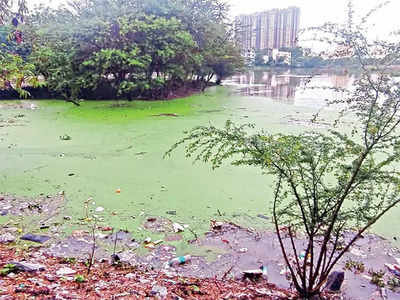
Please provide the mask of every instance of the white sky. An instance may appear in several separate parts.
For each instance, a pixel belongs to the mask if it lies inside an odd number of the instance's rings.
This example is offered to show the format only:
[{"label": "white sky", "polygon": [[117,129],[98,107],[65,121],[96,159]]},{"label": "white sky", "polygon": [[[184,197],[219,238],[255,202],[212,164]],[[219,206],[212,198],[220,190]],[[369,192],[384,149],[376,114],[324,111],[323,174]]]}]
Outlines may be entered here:
[{"label": "white sky", "polygon": [[[346,17],[347,0],[224,0],[232,5],[232,15],[245,14],[276,8],[284,8],[290,6],[297,6],[301,8],[301,27],[307,27],[321,24],[328,21],[337,22],[344,22]],[[372,20],[376,25],[371,28],[370,36],[379,37],[395,30],[400,30],[400,0],[391,0],[390,4],[379,11]],[[355,6],[356,12],[362,15],[383,1],[384,0],[353,0]],[[67,0],[28,0],[30,5],[41,3],[49,4],[55,6]]]}]

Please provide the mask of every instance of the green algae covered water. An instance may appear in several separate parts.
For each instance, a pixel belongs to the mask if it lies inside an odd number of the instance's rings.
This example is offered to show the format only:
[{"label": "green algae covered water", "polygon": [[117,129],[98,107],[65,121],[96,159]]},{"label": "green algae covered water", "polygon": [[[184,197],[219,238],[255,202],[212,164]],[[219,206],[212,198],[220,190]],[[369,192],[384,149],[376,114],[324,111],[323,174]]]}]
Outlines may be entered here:
[{"label": "green algae covered water", "polygon": [[[190,229],[199,234],[209,230],[210,219],[228,219],[242,225],[261,228],[269,227],[269,221],[258,215],[269,216],[269,206],[272,196],[272,179],[255,168],[237,168],[228,164],[214,171],[208,165],[200,163],[194,164],[184,156],[182,149],[178,149],[170,158],[163,159],[164,154],[170,146],[183,136],[183,132],[196,126],[211,124],[222,127],[228,118],[237,123],[252,123],[271,132],[297,133],[310,128],[306,122],[319,107],[317,100],[305,93],[294,94],[288,90],[274,95],[273,87],[264,94],[254,96],[246,83],[240,83],[234,88],[221,87],[208,89],[206,93],[171,101],[146,102],[104,101],[85,101],[80,107],[61,101],[35,101],[31,110],[31,101],[0,101],[0,193],[30,196],[54,194],[64,190],[67,202],[63,215],[72,216],[74,221],[84,216],[84,202],[91,197],[95,207],[103,207],[104,225],[130,230],[135,237],[142,238],[150,234],[143,230],[143,223],[148,216],[164,216],[175,222],[189,225]],[[392,238],[395,234],[400,222],[396,216],[399,210],[395,210],[374,228],[375,232]],[[78,221],[66,229],[67,233],[80,225]],[[191,232],[185,231],[185,238],[191,238]],[[60,139],[67,134],[71,140]],[[331,117],[327,111],[326,120]]]}]

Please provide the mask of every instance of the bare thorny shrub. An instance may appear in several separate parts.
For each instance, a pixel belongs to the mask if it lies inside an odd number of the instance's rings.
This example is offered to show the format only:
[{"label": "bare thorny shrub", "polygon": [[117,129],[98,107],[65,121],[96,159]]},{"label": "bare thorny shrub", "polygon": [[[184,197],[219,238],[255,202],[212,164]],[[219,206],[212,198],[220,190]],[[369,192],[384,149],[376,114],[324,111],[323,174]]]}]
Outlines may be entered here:
[{"label": "bare thorny shrub", "polygon": [[[337,122],[345,114],[354,120],[351,134],[336,131],[334,127],[326,132],[306,132],[298,135],[272,134],[262,131],[254,134],[254,125],[235,126],[231,121],[227,121],[225,128],[220,129],[213,126],[200,126],[191,130],[165,154],[168,155],[180,145],[185,144],[186,156],[198,161],[210,162],[214,168],[220,167],[225,159],[238,166],[257,166],[276,178],[273,200],[273,220],[283,256],[290,272],[293,283],[301,298],[310,298],[320,295],[328,276],[340,259],[361,236],[386,213],[400,202],[400,175],[395,168],[400,159],[400,138],[398,134],[400,121],[400,84],[390,72],[390,66],[398,62],[400,54],[400,43],[384,41],[370,41],[367,36],[366,20],[376,9],[372,11],[356,25],[354,21],[354,12],[350,1],[348,12],[349,17],[347,25],[328,24],[312,29],[319,42],[329,43],[331,49],[341,49],[332,54],[337,57],[351,56],[360,64],[361,74],[350,89],[344,91],[346,96],[341,99],[332,100],[330,104],[339,105]],[[294,236],[295,231],[305,234],[305,259],[299,259],[300,247]],[[288,230],[288,237],[284,236],[281,229],[284,225]],[[351,237],[341,244],[345,231]]]}]

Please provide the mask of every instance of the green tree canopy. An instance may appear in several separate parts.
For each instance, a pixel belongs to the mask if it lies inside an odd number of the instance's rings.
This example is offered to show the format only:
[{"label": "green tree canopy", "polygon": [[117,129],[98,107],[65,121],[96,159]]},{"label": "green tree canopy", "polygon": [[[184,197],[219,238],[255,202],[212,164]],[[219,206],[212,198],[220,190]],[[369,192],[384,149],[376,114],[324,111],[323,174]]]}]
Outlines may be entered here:
[{"label": "green tree canopy", "polygon": [[214,75],[219,80],[234,73],[243,64],[234,43],[227,18],[227,6],[217,0],[197,1],[169,0],[137,1],[115,0],[91,0],[86,2],[74,1],[68,5],[55,10],[42,6],[31,14],[28,20],[29,26],[29,38],[33,48],[31,60],[48,82],[49,88],[66,98],[83,98],[102,93],[106,89],[112,97],[143,98],[157,99],[169,97],[176,89],[205,88]]}]

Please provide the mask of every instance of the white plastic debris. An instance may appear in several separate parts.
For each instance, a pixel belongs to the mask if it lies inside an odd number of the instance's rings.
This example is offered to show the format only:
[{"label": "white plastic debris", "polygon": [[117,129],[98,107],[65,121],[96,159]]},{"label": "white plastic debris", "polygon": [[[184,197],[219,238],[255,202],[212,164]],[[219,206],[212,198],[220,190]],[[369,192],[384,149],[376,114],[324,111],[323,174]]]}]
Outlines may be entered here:
[{"label": "white plastic debris", "polygon": [[63,276],[72,275],[76,273],[76,271],[68,267],[63,267],[65,268],[61,268],[55,272],[59,276]]},{"label": "white plastic debris", "polygon": [[184,232],[185,228],[181,225],[177,223],[173,223],[173,229],[175,233],[182,232]]}]

